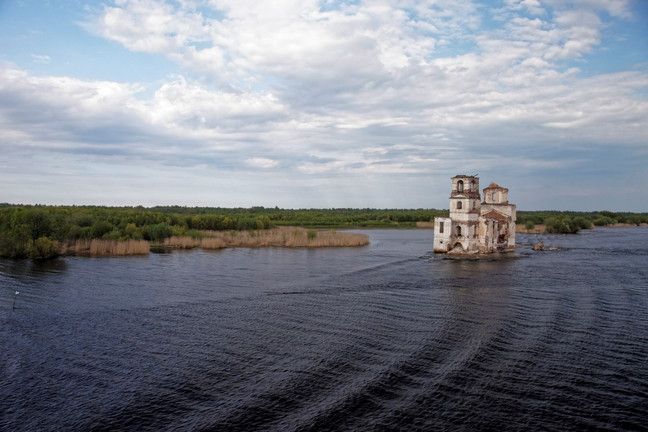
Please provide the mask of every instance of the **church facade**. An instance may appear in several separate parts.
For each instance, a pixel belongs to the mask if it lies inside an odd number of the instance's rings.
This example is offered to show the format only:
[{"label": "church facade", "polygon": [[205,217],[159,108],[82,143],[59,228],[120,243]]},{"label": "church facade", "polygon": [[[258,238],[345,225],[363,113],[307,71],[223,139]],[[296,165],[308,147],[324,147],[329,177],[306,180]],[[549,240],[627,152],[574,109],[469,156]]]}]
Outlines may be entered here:
[{"label": "church facade", "polygon": [[508,202],[508,189],[493,183],[483,189],[483,202],[481,196],[479,186],[479,180],[478,176],[458,175],[452,178],[452,187],[450,197],[450,214],[448,218],[435,218],[434,227],[434,252],[440,253],[463,254],[506,252],[515,249],[516,206]]}]

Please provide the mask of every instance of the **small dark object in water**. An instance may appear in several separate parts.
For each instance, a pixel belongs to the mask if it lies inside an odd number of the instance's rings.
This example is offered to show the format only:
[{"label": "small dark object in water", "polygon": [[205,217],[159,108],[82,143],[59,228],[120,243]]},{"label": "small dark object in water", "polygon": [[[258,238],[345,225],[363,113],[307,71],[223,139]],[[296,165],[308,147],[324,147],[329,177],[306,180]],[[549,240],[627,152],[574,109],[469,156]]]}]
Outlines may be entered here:
[{"label": "small dark object in water", "polygon": [[544,249],[544,244],[541,240],[540,242],[535,243],[532,245],[532,249],[535,251],[543,251]]}]

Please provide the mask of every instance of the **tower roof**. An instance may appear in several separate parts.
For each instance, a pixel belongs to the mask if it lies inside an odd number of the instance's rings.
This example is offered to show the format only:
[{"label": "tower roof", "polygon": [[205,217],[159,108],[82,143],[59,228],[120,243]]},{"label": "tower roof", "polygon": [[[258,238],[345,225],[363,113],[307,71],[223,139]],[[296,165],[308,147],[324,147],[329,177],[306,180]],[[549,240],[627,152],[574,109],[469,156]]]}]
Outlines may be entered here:
[{"label": "tower roof", "polygon": [[508,189],[504,187],[500,186],[497,184],[493,182],[487,187],[483,189],[485,190],[490,189],[498,189],[506,191],[508,191]]},{"label": "tower roof", "polygon": [[452,179],[457,178],[469,178],[478,179],[478,176],[474,175],[469,175],[459,174],[461,175],[456,175],[452,177]]}]

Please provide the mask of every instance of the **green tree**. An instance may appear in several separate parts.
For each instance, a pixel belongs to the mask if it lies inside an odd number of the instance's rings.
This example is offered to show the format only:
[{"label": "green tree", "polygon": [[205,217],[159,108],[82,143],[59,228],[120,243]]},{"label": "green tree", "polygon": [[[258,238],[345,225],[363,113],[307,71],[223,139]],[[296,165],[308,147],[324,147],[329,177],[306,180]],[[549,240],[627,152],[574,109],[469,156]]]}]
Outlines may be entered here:
[{"label": "green tree", "polygon": [[0,256],[11,258],[25,258],[29,256],[33,241],[31,237],[30,229],[27,225],[23,224],[14,227],[1,233],[0,238]]},{"label": "green tree", "polygon": [[94,222],[91,228],[91,234],[92,238],[102,238],[106,234],[110,232],[114,229],[113,225],[106,221],[100,220],[95,222]]},{"label": "green tree", "polygon": [[134,223],[129,223],[125,226],[124,231],[124,236],[129,239],[138,240],[142,240],[143,236],[142,230],[137,227]]}]

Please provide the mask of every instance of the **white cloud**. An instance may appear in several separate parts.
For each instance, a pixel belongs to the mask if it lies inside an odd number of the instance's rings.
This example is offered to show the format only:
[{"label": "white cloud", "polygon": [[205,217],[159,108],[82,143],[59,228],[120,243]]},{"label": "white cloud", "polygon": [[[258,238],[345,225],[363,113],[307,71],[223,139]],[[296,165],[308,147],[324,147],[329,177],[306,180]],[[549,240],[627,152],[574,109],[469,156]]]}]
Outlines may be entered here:
[{"label": "white cloud", "polygon": [[105,6],[96,21],[87,23],[85,27],[89,30],[97,33],[106,38],[122,44],[131,50],[155,53],[164,52],[182,47],[188,43],[201,40],[204,35],[203,20],[199,13],[185,13],[182,8],[176,9],[162,1],[152,0],[117,0],[113,6]]},{"label": "white cloud", "polygon": [[259,157],[250,158],[245,160],[246,164],[254,168],[268,169],[276,167],[280,163],[277,161],[272,159]]},{"label": "white cloud", "polygon": [[156,123],[176,126],[183,129],[198,130],[221,130],[230,128],[247,129],[254,129],[266,122],[280,119],[286,108],[270,93],[263,94],[246,92],[229,92],[209,90],[194,83],[188,83],[184,78],[180,77],[173,81],[165,83],[156,91],[153,98],[147,105],[147,111],[151,122]]},{"label": "white cloud", "polygon": [[224,15],[222,19],[208,18],[193,8],[180,5],[173,7],[163,1],[147,0],[124,0],[102,9],[99,15],[86,24],[87,28],[132,50],[161,53],[187,67],[197,70],[211,72],[216,79],[249,82],[263,81],[270,75],[283,79],[300,79],[309,82],[357,78],[383,80],[406,67],[419,65],[434,48],[438,38],[456,38],[475,28],[479,21],[475,6],[469,2],[439,1],[432,5],[417,1],[395,2],[369,2],[357,5],[342,5],[339,9],[323,10],[319,1],[279,1],[270,3],[226,0],[208,2],[214,12]]},{"label": "white cloud", "polygon": [[[31,74],[8,65],[0,66],[0,147],[7,152],[45,151],[117,159],[225,172],[260,171],[269,178],[274,175],[347,179],[348,186],[364,178],[383,179],[386,184],[399,176],[447,175],[459,167],[481,172],[499,171],[503,166],[518,172],[566,167],[552,148],[609,146],[631,154],[648,142],[647,74],[641,70],[582,76],[576,66],[601,44],[609,15],[623,20],[631,15],[626,1],[574,0],[568,4],[557,0],[509,0],[496,12],[472,2],[440,1],[370,1],[351,4],[333,4],[311,1],[260,2],[227,0],[166,2],[159,0],[118,0],[100,9],[85,28],[130,50],[165,56],[179,65],[179,72],[160,83],[123,83]],[[482,26],[482,17],[493,13],[499,26]],[[549,149],[535,159],[521,153],[532,148]]]},{"label": "white cloud", "polygon": [[525,10],[529,13],[533,15],[541,15],[546,12],[542,5],[540,0],[506,0],[507,7],[513,10]]},{"label": "white cloud", "polygon": [[632,15],[630,10],[631,2],[630,0],[572,0],[568,1],[562,0],[543,0],[543,2],[554,8],[570,8],[584,10],[603,11],[615,17],[619,17],[628,18]]}]

